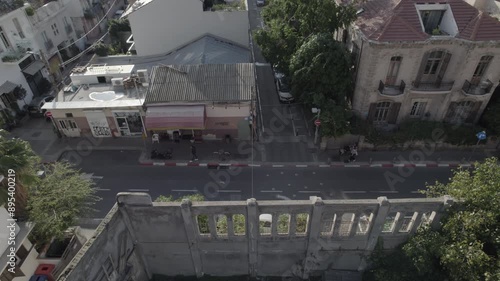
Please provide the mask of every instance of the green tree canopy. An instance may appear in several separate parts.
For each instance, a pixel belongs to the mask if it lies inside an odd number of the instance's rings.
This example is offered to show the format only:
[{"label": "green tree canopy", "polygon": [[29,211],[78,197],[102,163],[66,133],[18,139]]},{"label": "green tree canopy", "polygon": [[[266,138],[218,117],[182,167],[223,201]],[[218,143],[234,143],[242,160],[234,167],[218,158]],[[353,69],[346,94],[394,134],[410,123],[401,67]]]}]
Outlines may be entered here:
[{"label": "green tree canopy", "polygon": [[83,178],[82,173],[67,162],[57,162],[46,166],[46,174],[44,178],[40,179],[37,185],[30,188],[30,195],[28,201],[28,205],[30,221],[36,223],[33,233],[39,243],[47,242],[54,237],[59,239],[64,237],[64,232],[70,227],[76,225],[78,218],[87,216],[94,211],[93,206],[100,198],[95,195],[96,191],[92,180]]},{"label": "green tree canopy", "polygon": [[497,136],[500,135],[500,99],[496,101],[491,102],[493,103],[487,107],[483,116],[482,119],[488,129],[493,133],[497,135]]},{"label": "green tree canopy", "polygon": [[356,19],[356,9],[350,5],[339,5],[333,0],[318,0],[312,1],[290,0],[274,0],[263,9],[262,14],[266,27],[260,30],[255,33],[255,39],[267,60],[278,65],[279,70],[288,75],[290,74],[288,69],[291,58],[304,42],[312,35],[324,33],[332,34],[340,28],[348,27]]},{"label": "green tree canopy", "polygon": [[121,19],[111,19],[108,23],[108,28],[109,34],[113,37],[117,39],[119,35],[119,32],[127,32],[131,31],[129,20],[124,18],[119,18]]},{"label": "green tree canopy", "polygon": [[[476,163],[474,170],[456,170],[449,184],[436,183],[427,187],[425,194],[429,197],[448,195],[452,196],[457,202],[449,209],[447,215],[441,220],[442,228],[438,230],[420,229],[402,248],[402,252],[395,252],[385,257],[389,258],[393,255],[401,255],[405,259],[411,261],[407,270],[413,272],[414,279],[398,279],[402,280],[422,280],[479,281],[489,281],[500,280],[500,167],[496,158],[489,158],[483,163]],[[387,271],[383,264],[374,259],[374,268],[372,272],[377,278],[368,280],[394,280],[407,276],[395,271]],[[387,276],[391,276],[397,279],[388,279]]]}]

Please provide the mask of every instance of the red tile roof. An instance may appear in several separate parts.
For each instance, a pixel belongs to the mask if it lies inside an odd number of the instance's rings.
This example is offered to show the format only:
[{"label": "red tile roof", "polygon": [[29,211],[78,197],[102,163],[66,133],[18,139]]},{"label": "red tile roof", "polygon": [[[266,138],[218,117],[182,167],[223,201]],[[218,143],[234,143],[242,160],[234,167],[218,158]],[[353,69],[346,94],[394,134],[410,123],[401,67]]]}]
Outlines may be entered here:
[{"label": "red tile roof", "polygon": [[462,0],[442,0],[438,1],[418,0],[370,0],[361,5],[364,11],[359,15],[356,24],[369,40],[385,42],[404,41],[421,41],[425,40],[431,36],[423,31],[415,4],[425,4],[430,3],[449,4],[459,31],[455,38],[458,38],[475,41],[481,41],[500,40],[500,22],[496,19],[479,11],[475,8]]}]

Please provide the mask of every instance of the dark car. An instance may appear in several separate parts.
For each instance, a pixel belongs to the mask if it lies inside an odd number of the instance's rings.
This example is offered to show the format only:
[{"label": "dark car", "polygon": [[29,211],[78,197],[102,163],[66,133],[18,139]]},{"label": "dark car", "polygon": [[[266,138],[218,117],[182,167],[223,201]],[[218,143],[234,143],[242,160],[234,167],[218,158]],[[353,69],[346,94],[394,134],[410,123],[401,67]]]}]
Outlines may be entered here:
[{"label": "dark car", "polygon": [[42,97],[34,98],[28,107],[28,112],[30,116],[37,117],[43,117],[46,110],[42,110],[43,105],[48,102],[50,102],[54,100],[54,96],[46,96]]}]

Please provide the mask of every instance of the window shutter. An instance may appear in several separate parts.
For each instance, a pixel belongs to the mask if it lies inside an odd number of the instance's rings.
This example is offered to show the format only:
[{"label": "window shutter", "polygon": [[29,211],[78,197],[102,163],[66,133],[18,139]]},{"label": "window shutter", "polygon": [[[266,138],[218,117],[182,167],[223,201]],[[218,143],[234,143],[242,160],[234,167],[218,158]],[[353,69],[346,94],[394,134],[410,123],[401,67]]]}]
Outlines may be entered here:
[{"label": "window shutter", "polygon": [[458,103],[456,102],[451,102],[448,108],[448,110],[445,117],[445,122],[450,122],[453,118],[455,115],[456,109],[458,105]]},{"label": "window shutter", "polygon": [[369,122],[373,122],[374,118],[375,118],[376,110],[377,103],[371,103],[370,106],[368,116],[368,120]]},{"label": "window shutter", "polygon": [[441,65],[437,79],[436,83],[438,84],[436,85],[440,85],[443,79],[447,69],[449,63],[451,58],[451,53],[446,52],[446,53],[441,64]]},{"label": "window shutter", "polygon": [[467,117],[465,121],[465,123],[474,123],[475,120],[477,115],[478,115],[479,110],[482,104],[482,103],[480,100],[479,102],[475,102],[473,106],[471,111]]},{"label": "window shutter", "polygon": [[423,56],[420,67],[418,71],[417,75],[414,81],[414,85],[415,87],[419,87],[420,82],[428,60],[430,53],[431,52],[426,52]]},{"label": "window shutter", "polygon": [[402,103],[392,103],[390,109],[389,114],[387,120],[388,123],[391,124],[396,124],[398,115],[400,110],[401,104]]}]

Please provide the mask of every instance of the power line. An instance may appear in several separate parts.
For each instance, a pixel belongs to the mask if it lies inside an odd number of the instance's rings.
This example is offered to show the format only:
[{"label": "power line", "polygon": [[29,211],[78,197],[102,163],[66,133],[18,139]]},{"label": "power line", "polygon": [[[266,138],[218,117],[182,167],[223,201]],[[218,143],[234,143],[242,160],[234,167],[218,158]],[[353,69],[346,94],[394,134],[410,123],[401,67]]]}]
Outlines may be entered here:
[{"label": "power line", "polygon": [[64,62],[60,64],[60,66],[64,66],[78,59],[95,47],[95,45],[102,41],[107,36],[109,32],[106,32],[101,38],[96,41],[90,46],[86,49],[82,51],[78,54]]}]

